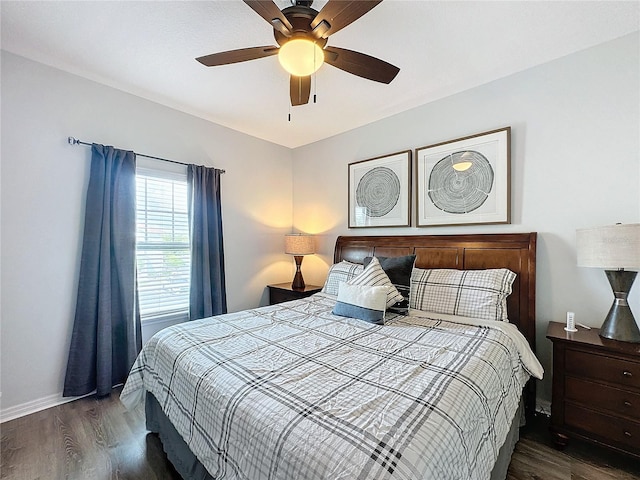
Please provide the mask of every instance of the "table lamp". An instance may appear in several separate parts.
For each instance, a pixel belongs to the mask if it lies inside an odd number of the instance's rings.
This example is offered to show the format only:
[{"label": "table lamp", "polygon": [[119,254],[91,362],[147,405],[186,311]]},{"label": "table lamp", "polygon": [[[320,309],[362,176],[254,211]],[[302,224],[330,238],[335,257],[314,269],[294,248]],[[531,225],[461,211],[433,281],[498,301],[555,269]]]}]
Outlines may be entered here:
[{"label": "table lamp", "polygon": [[576,231],[577,266],[604,268],[614,294],[614,301],[600,330],[600,337],[627,342],[640,343],[640,331],[626,299],[638,272],[625,270],[629,268],[640,269],[640,224],[617,224],[609,226],[581,229]]},{"label": "table lamp", "polygon": [[301,290],[305,288],[305,285],[301,271],[301,265],[304,255],[315,254],[314,239],[312,235],[302,234],[287,234],[285,237],[285,253],[288,254],[294,255],[296,266],[296,272],[292,284],[292,289],[297,290]]}]

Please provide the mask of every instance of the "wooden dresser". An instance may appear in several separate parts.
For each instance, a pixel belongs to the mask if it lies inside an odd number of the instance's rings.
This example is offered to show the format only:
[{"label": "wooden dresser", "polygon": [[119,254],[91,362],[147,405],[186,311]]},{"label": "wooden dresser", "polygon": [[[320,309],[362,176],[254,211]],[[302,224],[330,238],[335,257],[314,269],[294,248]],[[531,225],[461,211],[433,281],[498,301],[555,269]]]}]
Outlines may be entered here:
[{"label": "wooden dresser", "polygon": [[640,344],[621,342],[600,338],[598,329],[587,330],[580,327],[578,332],[570,333],[564,330],[565,323],[550,322],[546,335],[553,343],[553,386],[550,427],[557,447],[561,449],[567,445],[570,437],[580,438],[640,458]]}]

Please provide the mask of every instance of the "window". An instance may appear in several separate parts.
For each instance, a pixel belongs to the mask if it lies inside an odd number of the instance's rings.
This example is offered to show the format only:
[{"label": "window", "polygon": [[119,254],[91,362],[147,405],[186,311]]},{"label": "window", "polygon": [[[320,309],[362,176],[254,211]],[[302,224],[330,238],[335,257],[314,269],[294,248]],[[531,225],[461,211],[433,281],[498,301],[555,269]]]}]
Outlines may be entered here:
[{"label": "window", "polygon": [[190,260],[186,171],[184,174],[138,168],[136,175],[137,228],[136,233],[137,248],[136,253],[138,287],[141,318],[146,319],[171,316],[187,317],[189,308]]}]

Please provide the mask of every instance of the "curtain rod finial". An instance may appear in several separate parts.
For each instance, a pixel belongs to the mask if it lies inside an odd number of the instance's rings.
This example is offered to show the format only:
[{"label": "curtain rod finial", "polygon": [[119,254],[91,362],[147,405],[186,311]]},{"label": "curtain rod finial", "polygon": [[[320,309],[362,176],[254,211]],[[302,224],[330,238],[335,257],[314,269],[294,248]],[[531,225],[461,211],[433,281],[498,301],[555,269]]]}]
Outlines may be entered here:
[{"label": "curtain rod finial", "polygon": [[70,145],[74,145],[79,143],[79,141],[75,139],[76,138],[70,136],[69,138],[68,136],[68,142]]}]

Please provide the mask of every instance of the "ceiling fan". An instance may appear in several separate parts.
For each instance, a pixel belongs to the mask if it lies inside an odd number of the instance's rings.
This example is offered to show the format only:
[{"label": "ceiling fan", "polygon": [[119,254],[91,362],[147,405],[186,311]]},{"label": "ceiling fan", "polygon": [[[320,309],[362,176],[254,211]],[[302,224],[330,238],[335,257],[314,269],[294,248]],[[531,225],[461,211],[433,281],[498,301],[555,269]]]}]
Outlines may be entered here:
[{"label": "ceiling fan", "polygon": [[314,0],[291,0],[293,5],[282,10],[271,0],[242,0],[273,27],[275,40],[279,46],[265,46],[246,48],[211,54],[195,59],[206,66],[215,66],[235,63],[257,59],[278,54],[281,65],[290,73],[290,97],[292,106],[308,104],[311,88],[311,76],[324,62],[349,73],[371,80],[387,84],[395,78],[400,69],[384,61],[359,52],[326,45],[329,36],[347,26],[378,5],[383,0],[329,0],[319,12],[310,7]]}]

